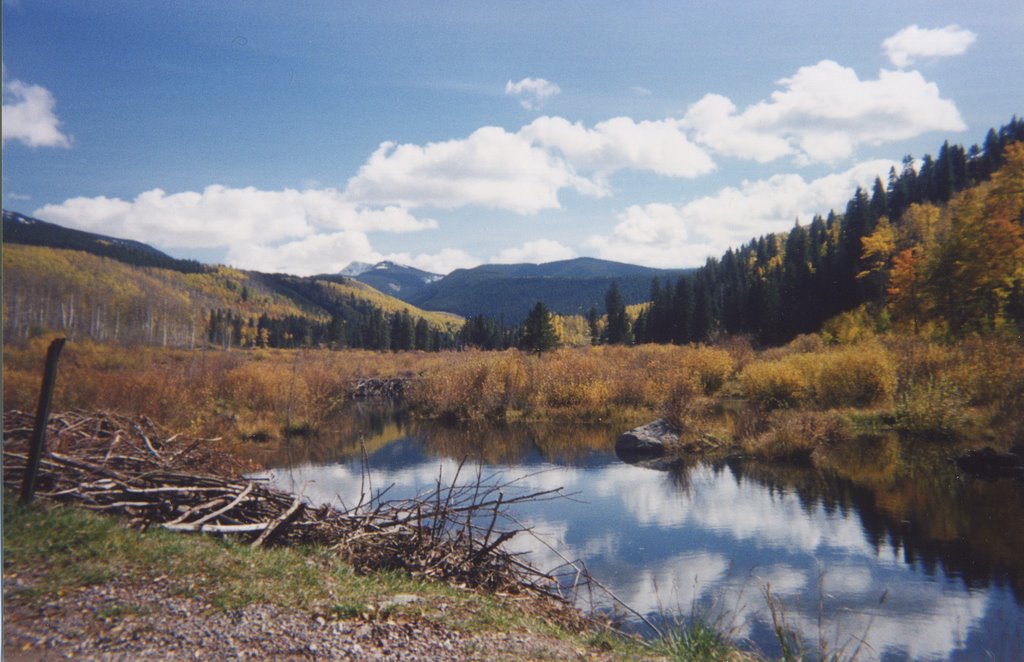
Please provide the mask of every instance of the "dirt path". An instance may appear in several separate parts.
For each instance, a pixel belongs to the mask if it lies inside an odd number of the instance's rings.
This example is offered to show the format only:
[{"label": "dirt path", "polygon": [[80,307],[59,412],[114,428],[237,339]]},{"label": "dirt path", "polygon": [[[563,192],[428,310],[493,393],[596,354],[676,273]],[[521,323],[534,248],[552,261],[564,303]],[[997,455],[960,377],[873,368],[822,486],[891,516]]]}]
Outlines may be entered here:
[{"label": "dirt path", "polygon": [[[600,649],[578,647],[566,641],[528,632],[467,633],[449,628],[434,620],[401,618],[372,621],[360,619],[335,620],[267,605],[255,605],[235,610],[218,610],[204,600],[171,595],[165,582],[133,583],[129,578],[87,587],[41,602],[30,599],[35,578],[4,574],[3,658],[7,660],[114,659],[179,660],[298,659],[431,660],[612,659]],[[442,601],[436,606],[442,613],[446,606]]]}]

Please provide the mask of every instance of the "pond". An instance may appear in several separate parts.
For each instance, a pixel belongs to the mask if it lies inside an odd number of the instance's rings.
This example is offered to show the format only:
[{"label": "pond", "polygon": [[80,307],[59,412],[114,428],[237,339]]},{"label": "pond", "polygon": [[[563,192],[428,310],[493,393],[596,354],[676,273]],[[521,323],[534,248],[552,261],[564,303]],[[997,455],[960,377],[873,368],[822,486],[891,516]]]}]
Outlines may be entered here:
[{"label": "pond", "polygon": [[[361,447],[366,450],[374,490],[390,487],[387,498],[407,498],[452,478],[462,458],[471,458],[462,474],[498,474],[529,492],[561,487],[571,498],[520,504],[514,514],[538,536],[519,535],[508,544],[511,549],[528,552],[532,564],[546,571],[578,558],[610,592],[655,624],[696,614],[716,624],[747,646],[773,656],[780,652],[766,590],[770,591],[776,617],[800,635],[805,649],[850,655],[857,651],[861,659],[1024,659],[1024,483],[1010,479],[987,481],[958,476],[952,463],[933,457],[928,447],[908,448],[891,438],[869,438],[835,459],[832,469],[760,464],[738,458],[654,468],[625,463],[612,452],[619,428],[575,426],[447,427],[407,421],[397,412],[362,407],[351,412],[332,433],[290,442],[264,458],[277,485],[288,490],[304,489],[311,501],[356,504],[363,489]],[[582,605],[614,610],[627,626],[643,632],[642,622],[601,591],[581,597]]]}]

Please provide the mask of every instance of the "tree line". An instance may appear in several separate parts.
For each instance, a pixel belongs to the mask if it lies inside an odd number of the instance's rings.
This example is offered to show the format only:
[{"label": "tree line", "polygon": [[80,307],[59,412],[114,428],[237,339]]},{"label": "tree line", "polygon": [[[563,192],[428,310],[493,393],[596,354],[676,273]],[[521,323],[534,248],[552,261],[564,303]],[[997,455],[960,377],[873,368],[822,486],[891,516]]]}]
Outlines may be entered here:
[{"label": "tree line", "polygon": [[423,317],[415,318],[406,310],[386,314],[380,308],[369,306],[364,314],[345,316],[337,313],[323,320],[294,314],[274,318],[265,313],[259,316],[246,316],[228,309],[215,309],[210,311],[207,327],[207,340],[210,344],[228,349],[234,346],[246,347],[299,348],[305,347],[354,348],[389,351],[438,351],[456,346],[454,334],[432,327]]},{"label": "tree line", "polygon": [[[870,191],[858,187],[842,214],[816,215],[807,226],[797,222],[789,232],[762,236],[707,262],[700,268],[677,279],[652,279],[649,303],[634,317],[628,314],[616,282],[606,292],[603,316],[594,306],[585,315],[592,344],[675,343],[706,342],[721,334],[747,334],[763,345],[782,344],[803,333],[817,332],[830,317],[867,305],[880,324],[897,323],[917,332],[927,322],[952,338],[1009,325],[1024,329],[1024,166],[1024,120],[1015,117],[1005,127],[989,130],[982,147],[943,144],[935,158],[926,154],[917,167],[912,156],[904,157],[901,171],[890,169],[887,184],[877,177]],[[459,344],[495,350],[516,347],[532,351],[551,349],[552,316],[540,301],[524,321],[515,326],[480,315],[467,321],[459,335]]]},{"label": "tree line", "polygon": [[807,226],[796,223],[788,233],[762,236],[707,262],[702,268],[675,281],[653,281],[650,304],[638,315],[632,330],[636,342],[673,343],[704,342],[719,334],[748,334],[764,344],[781,344],[800,334],[820,330],[825,320],[867,304],[882,322],[893,316],[919,330],[926,318],[952,337],[1009,324],[1024,326],[1024,262],[1021,246],[1023,221],[1021,200],[1024,121],[1015,117],[1006,127],[988,132],[982,148],[943,144],[936,159],[925,155],[917,169],[909,156],[904,159],[901,173],[891,168],[886,185],[877,177],[870,192],[858,187],[842,214],[816,215]]}]

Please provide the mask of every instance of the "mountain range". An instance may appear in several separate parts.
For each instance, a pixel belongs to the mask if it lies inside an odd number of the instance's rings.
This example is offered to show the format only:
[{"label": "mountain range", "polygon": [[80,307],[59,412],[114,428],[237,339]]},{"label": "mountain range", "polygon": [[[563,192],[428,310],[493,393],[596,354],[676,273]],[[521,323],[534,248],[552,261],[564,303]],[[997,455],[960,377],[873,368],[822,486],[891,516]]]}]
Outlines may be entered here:
[{"label": "mountain range", "polygon": [[350,265],[343,272],[390,295],[426,310],[441,310],[467,317],[481,314],[513,324],[522,320],[537,301],[543,301],[552,312],[565,315],[584,314],[592,307],[604,312],[604,299],[612,283],[616,283],[627,306],[649,300],[652,280],[677,278],[689,270],[665,270],[585,257],[540,264],[488,264],[469,269],[460,269],[443,276],[388,262],[382,262],[372,266],[361,264]]},{"label": "mountain range", "polygon": [[376,264],[356,262],[350,264],[339,274],[354,278],[384,293],[408,302],[413,294],[427,285],[443,278],[443,276],[389,261],[383,261]]},{"label": "mountain range", "polygon": [[[322,275],[306,279],[248,272],[247,283],[273,284],[271,289],[288,295],[303,307],[311,307],[305,297],[294,297],[294,283],[309,281],[343,285],[346,281],[363,289],[360,298],[366,298],[382,309],[394,311],[405,304],[418,311],[438,311],[466,317],[483,315],[512,324],[520,322],[538,301],[544,301],[550,310],[563,315],[584,314],[593,306],[603,314],[605,297],[612,282],[616,283],[626,305],[649,300],[652,279],[676,278],[686,270],[662,270],[592,258],[578,258],[541,264],[489,264],[441,275],[388,261],[373,264],[353,262],[338,274]],[[3,210],[3,240],[5,244],[20,244],[66,250],[82,251],[137,267],[152,267],[184,273],[216,274],[221,267],[175,258],[145,243],[67,228],[13,211]]]}]

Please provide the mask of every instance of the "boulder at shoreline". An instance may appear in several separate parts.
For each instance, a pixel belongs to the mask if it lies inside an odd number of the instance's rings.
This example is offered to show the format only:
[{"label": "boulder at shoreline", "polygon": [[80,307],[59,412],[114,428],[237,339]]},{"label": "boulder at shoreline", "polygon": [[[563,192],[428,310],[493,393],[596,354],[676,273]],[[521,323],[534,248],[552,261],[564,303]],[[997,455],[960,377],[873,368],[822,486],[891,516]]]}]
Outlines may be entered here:
[{"label": "boulder at shoreline", "polygon": [[650,423],[633,429],[624,433],[617,438],[615,446],[616,453],[620,456],[639,457],[656,457],[664,454],[667,448],[678,446],[680,441],[680,429],[663,419],[658,419]]}]

